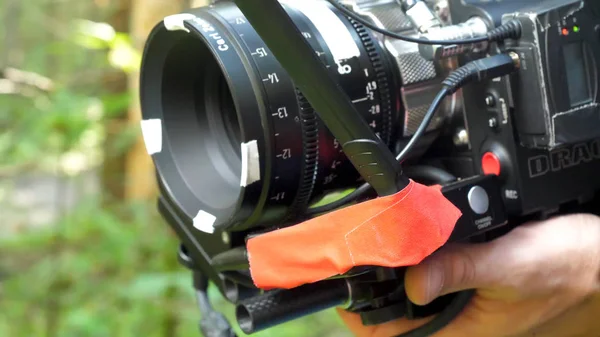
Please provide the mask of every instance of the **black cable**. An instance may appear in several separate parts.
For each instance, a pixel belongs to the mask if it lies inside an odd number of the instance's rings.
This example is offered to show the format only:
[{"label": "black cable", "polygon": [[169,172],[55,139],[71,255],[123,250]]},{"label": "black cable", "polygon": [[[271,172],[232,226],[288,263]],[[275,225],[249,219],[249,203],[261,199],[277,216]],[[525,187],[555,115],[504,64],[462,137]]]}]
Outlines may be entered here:
[{"label": "black cable", "polygon": [[221,253],[214,256],[211,260],[211,265],[217,272],[245,270],[249,269],[249,265],[246,247],[242,246]]},{"label": "black cable", "polygon": [[221,273],[224,277],[233,282],[241,285],[247,288],[252,289],[256,289],[256,286],[255,286],[251,277],[244,274],[238,271],[226,271]]},{"label": "black cable", "polygon": [[404,169],[404,173],[410,178],[417,181],[424,181],[429,182],[435,184],[444,184],[452,182],[457,179],[455,176],[444,170],[433,166],[427,165],[414,165],[416,166],[411,166]]},{"label": "black cable", "polygon": [[[193,285],[195,289],[195,293],[198,307],[201,316],[199,324],[199,328],[202,334],[207,337],[237,337],[224,315],[214,310],[210,302],[208,294],[208,287],[209,281],[199,270],[192,269],[193,273]],[[185,251],[185,248],[179,251],[181,257],[186,257],[186,260],[190,262],[189,266],[193,266],[193,262],[189,257]]]},{"label": "black cable", "polygon": [[[486,58],[473,61],[454,71],[442,82],[443,88],[438,94],[430,106],[424,118],[419,127],[408,143],[396,158],[398,161],[403,162],[421,137],[426,131],[437,110],[446,96],[453,94],[458,90],[467,84],[474,81],[481,81],[491,78],[495,78],[507,75],[519,69],[520,65],[520,60],[516,54],[500,54]],[[370,190],[369,184],[365,183],[349,194],[344,197],[329,204],[308,209],[306,213],[309,215],[313,215],[327,212],[353,202],[362,196]]]},{"label": "black cable", "polygon": [[207,292],[198,290],[196,292],[196,296],[198,308],[201,314],[199,325],[200,330],[203,335],[209,337],[237,337],[224,315],[214,310],[210,303]]},{"label": "black cable", "polygon": [[408,157],[408,155],[426,131],[430,124],[435,114],[445,98],[451,93],[451,88],[445,86],[437,95],[434,99],[428,110],[425,115],[423,120],[420,124],[417,130],[413,135],[410,140],[400,153],[395,159],[401,163]]},{"label": "black cable", "polygon": [[197,304],[199,310],[202,315],[206,315],[209,312],[213,310],[212,306],[211,305],[206,291],[198,290],[195,291],[196,296]]},{"label": "black cable", "polygon": [[500,41],[509,38],[517,39],[520,38],[521,32],[521,26],[519,22],[515,20],[512,20],[488,32],[485,36],[467,39],[451,40],[432,40],[420,38],[416,38],[399,34],[379,27],[367,21],[354,12],[345,7],[336,0],[327,0],[330,4],[347,16],[360,23],[366,27],[381,34],[397,39],[409,42],[430,45],[445,45],[474,44],[484,42]]},{"label": "black cable", "polygon": [[364,195],[372,189],[369,183],[365,183],[347,195],[337,200],[322,206],[307,209],[305,214],[310,215],[315,215],[332,211],[350,203],[355,201]]},{"label": "black cable", "polygon": [[[426,131],[437,110],[445,98],[450,92],[449,88],[443,88],[438,94],[431,105],[419,127],[407,144],[396,158],[399,162],[403,162]],[[306,213],[310,215],[325,213],[343,206],[356,200],[362,196],[370,190],[370,184],[365,183],[349,194],[329,204],[318,207],[308,209]]]},{"label": "black cable", "polygon": [[475,290],[466,290],[458,293],[447,307],[432,320],[426,324],[420,327],[405,333],[395,336],[396,337],[425,337],[430,336],[444,328],[460,314],[469,303],[472,298],[475,294]]}]

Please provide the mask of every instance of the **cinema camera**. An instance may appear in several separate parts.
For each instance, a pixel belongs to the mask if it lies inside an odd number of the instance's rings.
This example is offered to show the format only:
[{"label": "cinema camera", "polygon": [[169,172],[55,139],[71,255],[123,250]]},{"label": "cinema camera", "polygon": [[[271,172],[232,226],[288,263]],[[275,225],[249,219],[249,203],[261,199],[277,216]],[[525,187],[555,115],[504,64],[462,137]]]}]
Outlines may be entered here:
[{"label": "cinema camera", "polygon": [[600,2],[595,0],[428,0],[347,0],[240,0],[222,1],[167,17],[152,30],[144,50],[140,87],[144,140],[155,165],[160,189],[159,210],[182,242],[177,256],[182,264],[191,269],[201,314],[200,329],[207,336],[234,336],[233,330],[221,314],[212,309],[205,292],[210,281],[216,285],[226,299],[235,304],[238,324],[246,335],[335,305],[360,314],[364,324],[377,324],[403,317],[437,316],[431,323],[403,336],[426,336],[442,328],[465,306],[471,293],[450,294],[423,308],[407,301],[402,284],[403,268],[361,267],[339,276],[290,289],[261,290],[256,287],[249,271],[246,241],[255,235],[293,226],[337,209],[399,192],[412,180],[427,185],[442,185],[443,195],[463,212],[448,242],[479,242],[496,238],[522,222],[585,207],[595,197],[600,185],[600,112],[599,108]]}]

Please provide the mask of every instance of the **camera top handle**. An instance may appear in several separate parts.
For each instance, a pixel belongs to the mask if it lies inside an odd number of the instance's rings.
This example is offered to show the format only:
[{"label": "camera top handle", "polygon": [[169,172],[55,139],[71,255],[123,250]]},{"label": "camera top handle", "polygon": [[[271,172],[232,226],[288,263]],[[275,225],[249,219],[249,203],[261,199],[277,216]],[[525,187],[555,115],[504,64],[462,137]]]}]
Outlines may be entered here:
[{"label": "camera top handle", "polygon": [[351,101],[335,80],[329,75],[327,70],[282,6],[277,0],[235,0],[236,4],[273,54],[286,70],[298,88],[308,100],[326,126],[340,143],[349,159],[360,174],[373,188],[379,196],[393,195],[406,187],[410,181],[403,173],[400,164],[393,154],[375,134],[361,117]]}]

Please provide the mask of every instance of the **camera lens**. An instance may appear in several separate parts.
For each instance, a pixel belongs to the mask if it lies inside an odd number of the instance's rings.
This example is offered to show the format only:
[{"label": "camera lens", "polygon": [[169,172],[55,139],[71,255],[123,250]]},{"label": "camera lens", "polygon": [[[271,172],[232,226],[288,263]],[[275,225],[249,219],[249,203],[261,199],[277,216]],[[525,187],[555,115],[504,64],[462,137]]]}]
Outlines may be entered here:
[{"label": "camera lens", "polygon": [[[209,233],[215,228],[226,230],[243,230],[258,226],[280,225],[304,211],[313,197],[329,190],[352,187],[360,185],[360,177],[345,156],[339,144],[320,120],[317,114],[258,35],[232,2],[221,2],[210,7],[195,9],[187,13],[169,17],[155,27],[148,39],[143,56],[140,89],[143,120],[160,120],[162,145],[161,151],[151,154],[157,170],[162,196],[186,224]],[[315,2],[318,8],[308,8],[298,2],[283,5],[313,49],[367,122],[386,144],[391,145],[392,129],[400,109],[392,66],[376,41],[361,25],[345,17],[328,4]]]}]

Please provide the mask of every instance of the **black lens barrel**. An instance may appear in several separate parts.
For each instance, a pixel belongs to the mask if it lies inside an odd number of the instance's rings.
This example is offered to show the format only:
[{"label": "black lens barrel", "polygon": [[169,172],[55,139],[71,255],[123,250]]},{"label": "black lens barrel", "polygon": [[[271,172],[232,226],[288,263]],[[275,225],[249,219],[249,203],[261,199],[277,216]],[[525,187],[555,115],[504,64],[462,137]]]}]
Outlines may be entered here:
[{"label": "black lens barrel", "polygon": [[[156,27],[149,36],[143,57],[140,90],[143,119],[162,121],[162,151],[152,154],[158,173],[163,198],[171,204],[194,231],[240,231],[259,226],[280,225],[303,211],[314,196],[328,190],[356,186],[362,181],[340,146],[278,61],[237,7],[232,2],[221,2],[209,7],[194,9],[186,13],[170,17]],[[324,28],[307,12],[286,4],[285,9],[330,72],[353,102],[356,109],[376,134],[387,143],[391,137],[395,98],[391,70],[380,47],[368,32],[328,6],[329,20],[334,19],[352,47],[359,51],[358,55],[344,60],[336,59],[331,41],[323,36]]]}]

